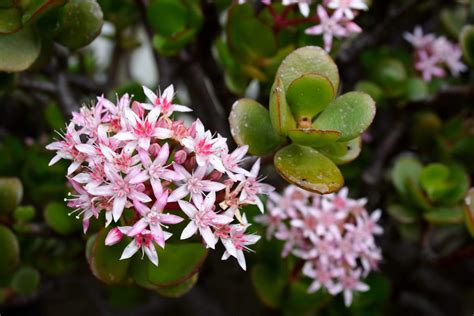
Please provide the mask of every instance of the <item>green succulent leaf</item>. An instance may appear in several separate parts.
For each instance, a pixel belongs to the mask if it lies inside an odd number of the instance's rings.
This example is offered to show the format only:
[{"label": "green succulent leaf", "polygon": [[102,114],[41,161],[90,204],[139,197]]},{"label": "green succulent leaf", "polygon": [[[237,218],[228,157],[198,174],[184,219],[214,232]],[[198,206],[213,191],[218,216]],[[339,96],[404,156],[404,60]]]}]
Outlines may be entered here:
[{"label": "green succulent leaf", "polygon": [[392,170],[391,175],[392,182],[397,190],[401,195],[406,196],[407,192],[406,183],[407,179],[411,179],[416,187],[419,185],[419,177],[423,168],[422,164],[414,157],[410,155],[406,155],[398,158]]},{"label": "green succulent leaf", "polygon": [[251,275],[253,285],[258,296],[264,303],[267,306],[275,309],[280,307],[284,298],[285,290],[288,280],[286,269],[276,269],[276,268],[261,264],[257,264],[252,268]]},{"label": "green succulent leaf", "polygon": [[13,212],[22,200],[23,194],[23,186],[21,182],[18,178],[7,178],[3,177],[5,178],[0,178],[0,214],[8,214]]},{"label": "green succulent leaf", "polygon": [[327,131],[311,129],[293,129],[288,131],[288,135],[291,140],[295,143],[301,145],[313,147],[320,147],[328,145],[328,144],[336,141],[340,137],[341,133],[337,131],[333,131],[329,130]]},{"label": "green succulent leaf", "polygon": [[187,21],[188,11],[185,5],[180,0],[152,0],[147,8],[147,17],[150,24],[154,31],[165,37],[184,31],[187,25]]},{"label": "green succulent leaf", "polygon": [[459,165],[450,166],[450,175],[448,179],[448,183],[450,187],[450,189],[446,191],[445,195],[443,197],[443,205],[450,205],[455,204],[459,202],[463,199],[465,195],[468,190],[470,184],[470,180],[468,175],[464,169],[464,168]]},{"label": "green succulent leaf", "polygon": [[391,88],[403,82],[407,77],[405,66],[403,64],[400,60],[393,58],[387,58],[378,62],[374,70],[373,76],[375,81],[381,85],[386,87]]},{"label": "green succulent leaf", "polygon": [[416,207],[417,207],[426,212],[428,212],[432,211],[432,207],[429,200],[428,199],[421,189],[412,178],[406,178],[405,181],[406,194],[405,199],[410,203]]},{"label": "green succulent leaf", "polygon": [[469,185],[469,178],[463,169],[458,166],[449,167],[439,163],[434,163],[426,166],[422,171],[420,177],[420,183],[422,187],[427,193],[429,197],[432,201],[438,201],[446,205],[457,203],[464,197]]},{"label": "green succulent leaf", "polygon": [[58,105],[53,103],[45,107],[44,113],[45,119],[49,126],[52,130],[59,130],[64,127],[66,123],[63,115]]},{"label": "green succulent leaf", "polygon": [[96,0],[69,0],[59,11],[59,31],[56,38],[58,42],[71,49],[77,49],[91,43],[100,33],[103,22],[103,14],[101,8]]},{"label": "green succulent leaf", "polygon": [[253,10],[249,4],[242,4],[244,5],[232,6],[229,12],[226,32],[230,47],[237,52],[239,58],[244,61],[251,62],[256,62],[263,57],[272,57],[277,53],[276,39],[270,27],[263,23],[258,19],[254,17]]},{"label": "green succulent leaf", "polygon": [[15,209],[14,214],[13,214],[16,221],[25,222],[31,221],[35,216],[36,212],[34,206],[30,205],[26,206],[19,206]]},{"label": "green succulent leaf", "polygon": [[316,73],[329,79],[336,92],[339,87],[339,75],[337,66],[327,52],[321,48],[316,46],[306,46],[295,50],[286,57],[282,62],[277,72],[277,77],[281,78],[285,91],[293,81],[305,74],[310,73]]},{"label": "green succulent leaf", "polygon": [[384,93],[381,87],[374,82],[372,81],[361,81],[356,84],[355,89],[357,91],[358,91],[366,93],[372,97],[376,102],[380,102],[383,98],[384,97]]},{"label": "green succulent leaf", "polygon": [[81,226],[79,220],[73,216],[69,216],[69,210],[63,203],[57,202],[50,202],[46,207],[44,211],[44,217],[47,224],[56,232],[60,234],[66,235],[71,234],[79,230]]},{"label": "green succulent leaf", "polygon": [[18,31],[10,34],[0,34],[0,71],[15,72],[26,70],[32,65],[40,54],[41,46],[41,42],[39,36],[36,31],[29,27],[25,27]]},{"label": "green succulent leaf", "polygon": [[451,37],[456,38],[460,33],[464,24],[465,24],[468,17],[468,11],[464,6],[460,6],[454,9],[448,9],[446,8],[441,11],[439,16],[443,26],[448,33]]},{"label": "green succulent leaf", "polygon": [[14,0],[0,0],[0,8],[9,8],[13,7],[14,3]]},{"label": "green succulent leaf", "polygon": [[335,91],[330,81],[325,77],[315,73],[307,73],[291,82],[286,92],[286,100],[297,120],[302,117],[305,117],[311,119],[325,109],[335,96]]},{"label": "green succulent leaf", "polygon": [[377,311],[374,316],[379,313],[383,314],[388,310],[387,307],[390,298],[392,285],[391,287],[391,281],[380,273],[374,272],[369,275],[363,282],[367,284],[370,287],[370,291],[354,293],[353,303],[350,307],[351,313],[352,316],[357,316],[370,315],[370,311]]},{"label": "green succulent leaf", "polygon": [[159,294],[166,297],[175,298],[181,297],[183,295],[189,292],[196,284],[198,280],[198,277],[199,273],[195,273],[194,275],[185,281],[177,285],[170,286],[157,288],[156,291]]},{"label": "green succulent leaf", "polygon": [[231,129],[232,136],[238,145],[249,145],[249,153],[256,155],[264,155],[269,153],[276,149],[284,140],[277,135],[272,127],[269,115],[268,110],[256,101],[249,99],[240,99],[232,105],[232,110],[229,116],[229,120]]},{"label": "green succulent leaf", "polygon": [[401,205],[396,204],[392,204],[388,206],[387,210],[389,214],[399,222],[404,224],[408,224],[415,223],[417,220],[419,216],[411,207],[405,207]]},{"label": "green succulent leaf", "polygon": [[167,244],[165,249],[157,247],[158,256],[160,261],[158,268],[146,259],[147,265],[142,267],[147,270],[149,282],[159,287],[166,287],[181,284],[191,278],[197,273],[207,257],[207,250],[201,243],[181,243],[177,244]]},{"label": "green succulent leaf", "polygon": [[464,201],[464,213],[465,223],[468,230],[472,237],[474,237],[474,188],[471,188],[468,192]]},{"label": "green succulent leaf", "polygon": [[339,97],[329,105],[327,107],[316,119],[313,124],[313,128],[321,130],[335,130],[340,132],[341,136],[337,141],[347,141],[355,138],[365,131],[372,122],[376,112],[375,103],[369,95],[361,92],[349,92]]},{"label": "green succulent leaf", "polygon": [[40,275],[39,271],[33,268],[29,267],[23,267],[16,271],[13,277],[11,285],[13,290],[17,293],[23,295],[30,295],[34,293],[38,289],[40,281]]},{"label": "green succulent leaf", "polygon": [[456,224],[464,222],[464,212],[462,207],[456,206],[454,207],[450,207],[438,208],[433,210],[429,212],[424,212],[423,216],[425,220],[433,224],[439,225],[448,224]]},{"label": "green succulent leaf", "polygon": [[21,18],[21,14],[19,10],[15,8],[10,8],[6,9],[0,9],[0,36],[3,34],[7,33],[11,33],[17,31],[22,27]]},{"label": "green succulent leaf", "polygon": [[63,5],[68,1],[66,0],[21,0],[17,1],[23,12],[22,17],[22,23],[25,25],[29,23],[33,22],[37,20],[46,13],[53,9]]},{"label": "green succulent leaf", "polygon": [[427,83],[421,79],[419,78],[408,78],[404,83],[404,94],[407,100],[417,102],[415,101],[420,101],[425,99],[429,96],[429,92]]},{"label": "green succulent leaf", "polygon": [[294,119],[286,98],[285,90],[283,86],[283,82],[277,77],[271,90],[269,110],[270,114],[271,123],[278,135],[285,136],[288,134],[288,130],[296,128],[296,122]]},{"label": "green succulent leaf", "polygon": [[309,191],[325,194],[337,191],[343,184],[344,180],[340,171],[336,165],[328,158],[315,149],[309,147],[292,144],[281,149],[277,152],[274,158],[274,165],[281,176],[289,182]]},{"label": "green succulent leaf", "polygon": [[329,158],[338,165],[346,164],[352,161],[358,157],[361,151],[362,144],[361,137],[357,137],[347,142],[335,142],[328,145],[324,147],[318,148],[320,152]]},{"label": "green succulent leaf", "polygon": [[0,262],[0,275],[7,275],[12,272],[16,269],[20,261],[20,252],[19,243],[17,238],[13,232],[8,228],[6,226],[0,225],[0,247],[1,251]]},{"label": "green succulent leaf", "polygon": [[308,293],[309,284],[300,280],[298,280],[290,284],[289,288],[289,292],[287,297],[287,301],[285,305],[285,315],[313,315],[317,314],[318,310],[328,304],[333,298],[328,292],[324,291],[318,291],[314,293]]},{"label": "green succulent leaf", "polygon": [[463,53],[463,55],[468,62],[472,65],[474,65],[474,26],[472,25],[465,25],[460,34],[460,42]]},{"label": "green succulent leaf", "polygon": [[177,33],[170,37],[165,37],[158,34],[155,34],[152,41],[154,47],[157,51],[163,55],[167,56],[171,56],[176,54],[192,40],[197,33],[197,29],[188,29],[182,32]]},{"label": "green succulent leaf", "polygon": [[424,167],[420,175],[420,184],[422,188],[426,191],[431,200],[436,200],[442,197],[448,187],[447,186],[446,182],[450,174],[450,171],[448,167],[442,164],[438,163],[433,163]]},{"label": "green succulent leaf", "polygon": [[130,260],[120,260],[121,255],[128,242],[132,241],[126,238],[117,244],[110,246],[105,246],[105,240],[109,230],[108,229],[104,229],[96,235],[91,237],[88,241],[86,248],[86,256],[88,260],[89,266],[94,276],[103,282],[109,284],[120,284],[127,283],[128,279],[128,271],[130,264]]}]

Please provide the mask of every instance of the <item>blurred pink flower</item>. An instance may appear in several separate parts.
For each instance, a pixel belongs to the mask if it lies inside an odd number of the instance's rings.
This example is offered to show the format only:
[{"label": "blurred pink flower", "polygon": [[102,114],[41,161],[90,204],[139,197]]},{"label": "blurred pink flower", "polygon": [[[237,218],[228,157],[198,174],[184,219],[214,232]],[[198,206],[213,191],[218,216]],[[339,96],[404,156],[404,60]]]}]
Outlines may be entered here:
[{"label": "blurred pink flower", "polygon": [[292,255],[304,261],[303,274],[313,280],[307,291],[314,292],[323,288],[333,295],[343,292],[346,305],[352,304],[352,291],[365,291],[369,288],[360,280],[377,267],[379,262],[382,258],[380,250],[376,245],[374,236],[381,234],[383,230],[377,223],[381,214],[380,210],[376,210],[370,216],[365,207],[366,199],[349,199],[347,187],[342,189],[337,193],[322,196],[315,193],[309,193],[290,184],[281,195],[271,194],[267,203],[268,213],[257,217],[257,221],[267,226],[267,235],[270,231],[274,237],[285,242],[282,251],[282,256]]}]

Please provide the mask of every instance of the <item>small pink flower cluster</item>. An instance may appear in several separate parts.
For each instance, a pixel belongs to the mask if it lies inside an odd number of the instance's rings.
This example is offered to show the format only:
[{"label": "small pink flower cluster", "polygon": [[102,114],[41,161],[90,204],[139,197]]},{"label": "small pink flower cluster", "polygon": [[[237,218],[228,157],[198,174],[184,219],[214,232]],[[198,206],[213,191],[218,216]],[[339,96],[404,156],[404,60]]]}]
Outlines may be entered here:
[{"label": "small pink flower cluster", "polygon": [[[368,10],[368,7],[364,0],[324,0],[322,5],[318,5],[317,9],[317,13],[314,19],[310,18],[307,22],[317,21],[320,23],[306,29],[304,33],[311,35],[322,35],[323,37],[325,50],[329,52],[332,47],[333,38],[344,38],[362,32],[362,29],[353,21],[360,10]],[[310,13],[310,5],[313,0],[282,0],[282,5],[287,6],[297,4],[302,15],[308,17]],[[262,0],[262,3],[266,5],[271,5],[271,0]],[[239,3],[243,3],[247,0],[239,0]]]},{"label": "small pink flower cluster", "polygon": [[271,193],[267,205],[267,214],[258,216],[256,220],[267,227],[267,239],[274,237],[285,242],[283,247],[282,256],[294,255],[304,261],[302,273],[313,280],[307,292],[313,293],[324,287],[332,296],[343,291],[345,304],[349,306],[352,301],[352,291],[366,291],[370,288],[360,280],[376,268],[382,257],[380,249],[376,246],[374,235],[382,234],[383,230],[377,223],[382,211],[378,210],[369,215],[365,207],[366,199],[355,200],[347,197],[348,192],[347,188],[341,189],[337,194],[321,195],[305,191],[291,184],[285,190],[283,194]]},{"label": "small pink flower cluster", "polygon": [[[256,161],[250,172],[240,167],[248,148],[244,146],[230,153],[225,138],[207,131],[198,119],[187,128],[183,122],[173,119],[172,112],[188,112],[192,110],[187,107],[172,103],[174,95],[173,86],[169,86],[162,94],[157,95],[144,86],[144,91],[150,103],[133,102],[127,94],[121,97],[115,104],[103,97],[98,97],[97,103],[91,107],[82,107],[73,117],[61,139],[48,145],[47,149],[56,151],[56,156],[51,160],[50,165],[62,159],[72,161],[67,172],[68,179],[76,193],[66,200],[78,218],[82,217],[84,232],[88,229],[90,219],[104,212],[107,226],[114,222],[118,225],[110,230],[105,242],[108,246],[116,244],[126,236],[132,239],[123,252],[121,259],[129,258],[140,250],[157,266],[158,260],[155,244],[163,248],[171,233],[164,231],[168,226],[182,222],[185,218],[189,222],[182,232],[181,239],[186,239],[199,233],[207,247],[214,249],[219,239],[225,247],[224,260],[233,255],[245,271],[246,267],[243,251],[259,240],[259,236],[245,233],[249,225],[239,211],[244,205],[255,204],[263,213],[264,207],[258,195],[270,193],[274,189],[258,179],[260,160]],[[132,216],[124,217],[124,209],[131,209]]]},{"label": "small pink flower cluster", "polygon": [[[311,35],[323,35],[324,47],[328,53],[332,47],[333,38],[345,38],[355,34],[361,33],[362,29],[353,21],[357,15],[359,10],[368,10],[368,7],[364,0],[326,0],[323,2],[326,7],[319,5],[317,9],[317,16],[319,19],[319,24],[311,27],[305,30],[305,33]],[[327,9],[333,12],[329,16]]]},{"label": "small pink flower cluster", "polygon": [[459,76],[460,73],[466,71],[467,69],[466,65],[461,62],[462,52],[459,45],[451,42],[444,36],[437,37],[433,34],[424,34],[421,27],[417,26],[412,33],[404,32],[404,37],[415,49],[414,65],[416,70],[422,73],[423,80],[430,81],[433,77],[437,77],[441,78],[447,76],[444,67],[447,67],[453,76]]}]

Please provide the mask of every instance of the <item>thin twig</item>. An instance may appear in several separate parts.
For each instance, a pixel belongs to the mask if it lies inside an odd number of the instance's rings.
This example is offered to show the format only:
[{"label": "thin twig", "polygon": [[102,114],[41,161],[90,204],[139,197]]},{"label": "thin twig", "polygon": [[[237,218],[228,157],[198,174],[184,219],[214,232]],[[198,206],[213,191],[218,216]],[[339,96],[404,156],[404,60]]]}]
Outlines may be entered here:
[{"label": "thin twig", "polygon": [[18,87],[22,89],[29,90],[35,90],[35,91],[44,93],[49,94],[56,94],[57,92],[57,88],[53,83],[46,81],[42,81],[31,79],[27,77],[21,75],[18,83]]},{"label": "thin twig", "polygon": [[99,94],[104,92],[104,86],[93,79],[83,75],[74,73],[69,73],[66,75],[70,84],[87,91],[92,93]]},{"label": "thin twig", "polygon": [[448,267],[449,267],[464,260],[465,259],[470,258],[474,258],[474,244],[470,244],[464,248],[444,257],[440,258],[437,263],[439,266]]}]

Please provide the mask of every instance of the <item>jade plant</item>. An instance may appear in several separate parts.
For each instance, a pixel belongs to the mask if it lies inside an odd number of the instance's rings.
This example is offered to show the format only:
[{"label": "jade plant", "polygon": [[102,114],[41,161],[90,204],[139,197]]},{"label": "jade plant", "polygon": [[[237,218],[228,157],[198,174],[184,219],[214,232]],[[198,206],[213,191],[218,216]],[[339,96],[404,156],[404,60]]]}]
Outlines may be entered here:
[{"label": "jade plant", "polygon": [[431,163],[424,166],[415,156],[403,156],[398,158],[392,170],[391,176],[392,182],[399,195],[398,199],[392,202],[388,209],[388,213],[401,223],[410,226],[416,225],[421,222],[425,222],[435,225],[457,224],[465,222],[463,211],[463,201],[469,187],[469,176],[462,166],[454,164]]},{"label": "jade plant", "polygon": [[229,118],[232,134],[238,145],[249,145],[249,153],[261,156],[274,154],[274,164],[279,174],[289,182],[307,190],[324,194],[336,191],[343,186],[343,177],[337,165],[348,163],[356,158],[361,150],[361,135],[371,124],[376,112],[375,103],[368,94],[361,92],[350,92],[337,96],[339,89],[339,75],[337,66],[328,54],[319,47],[307,46],[294,51],[283,60],[277,72],[270,96],[268,109],[256,101],[249,99],[239,99],[233,106]]},{"label": "jade plant", "polygon": [[53,44],[58,43],[72,50],[82,47],[90,43],[100,33],[103,21],[103,15],[99,4],[94,0],[15,1],[8,0],[0,2],[0,71],[15,72],[22,71],[29,68],[33,65],[46,64],[53,51]]}]

